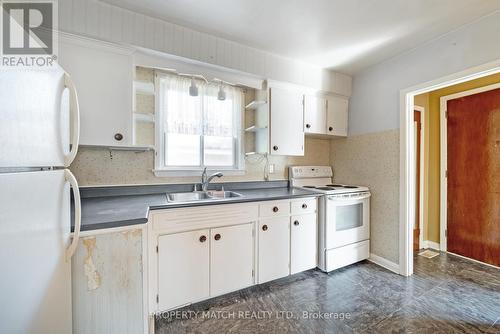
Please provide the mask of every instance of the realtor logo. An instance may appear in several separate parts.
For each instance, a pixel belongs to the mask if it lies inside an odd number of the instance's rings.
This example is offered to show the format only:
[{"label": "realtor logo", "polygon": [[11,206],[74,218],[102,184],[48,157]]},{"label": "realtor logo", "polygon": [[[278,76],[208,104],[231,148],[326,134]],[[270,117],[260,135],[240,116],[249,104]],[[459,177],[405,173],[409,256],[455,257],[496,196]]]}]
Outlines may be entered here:
[{"label": "realtor logo", "polygon": [[[35,0],[29,1],[15,0],[0,0],[2,11],[1,37],[2,41],[2,60],[1,65],[6,66],[40,66],[51,65],[55,58],[55,50],[57,47],[56,35],[55,31],[57,30],[56,23],[57,19],[56,2],[49,0],[40,1]],[[51,59],[44,57],[49,55]],[[31,57],[26,57],[29,55],[34,55]]]}]

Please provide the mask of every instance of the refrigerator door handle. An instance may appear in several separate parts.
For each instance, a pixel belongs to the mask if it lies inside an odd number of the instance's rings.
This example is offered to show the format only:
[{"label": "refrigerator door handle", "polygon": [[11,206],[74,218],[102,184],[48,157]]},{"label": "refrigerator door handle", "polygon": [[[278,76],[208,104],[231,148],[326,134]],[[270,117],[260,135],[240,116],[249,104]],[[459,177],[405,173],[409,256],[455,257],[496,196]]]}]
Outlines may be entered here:
[{"label": "refrigerator door handle", "polygon": [[69,89],[70,93],[70,101],[69,105],[70,111],[70,118],[72,118],[71,133],[71,142],[72,144],[70,152],[64,158],[64,162],[66,167],[72,163],[76,156],[78,148],[80,135],[80,114],[78,98],[76,88],[69,74],[66,73],[64,79],[65,86]]},{"label": "refrigerator door handle", "polygon": [[72,188],[74,201],[75,202],[74,211],[75,226],[72,241],[68,248],[66,250],[66,261],[70,261],[75,252],[78,245],[79,238],[81,226],[81,203],[78,183],[74,175],[67,169],[65,169],[65,178],[70,184]]}]

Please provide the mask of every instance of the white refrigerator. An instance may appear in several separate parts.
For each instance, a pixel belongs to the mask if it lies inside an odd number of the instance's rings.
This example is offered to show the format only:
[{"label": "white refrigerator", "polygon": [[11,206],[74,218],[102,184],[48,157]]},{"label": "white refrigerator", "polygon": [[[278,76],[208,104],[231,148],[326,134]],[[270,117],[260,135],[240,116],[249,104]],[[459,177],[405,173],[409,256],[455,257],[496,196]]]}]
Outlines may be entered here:
[{"label": "white refrigerator", "polygon": [[[67,334],[72,332],[71,275],[71,258],[76,249],[80,227],[80,198],[76,179],[67,168],[76,156],[79,134],[79,114],[77,94],[69,76],[61,67],[50,69],[18,69],[0,68],[0,290],[0,333],[18,333]],[[73,237],[70,232],[71,199],[75,200],[75,231]],[[72,189],[73,197],[69,196]]]}]

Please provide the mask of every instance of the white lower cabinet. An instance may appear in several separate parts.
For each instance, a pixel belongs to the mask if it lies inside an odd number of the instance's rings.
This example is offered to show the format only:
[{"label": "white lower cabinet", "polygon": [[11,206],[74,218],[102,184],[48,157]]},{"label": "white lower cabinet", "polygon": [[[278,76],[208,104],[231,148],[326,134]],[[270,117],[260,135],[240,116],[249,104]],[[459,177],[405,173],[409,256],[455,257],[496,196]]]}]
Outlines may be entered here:
[{"label": "white lower cabinet", "polygon": [[291,221],[291,245],[290,268],[292,274],[311,269],[317,267],[317,224],[316,213],[298,216],[292,216]]},{"label": "white lower cabinet", "polygon": [[158,239],[158,304],[160,310],[165,310],[210,297],[209,288],[209,235],[210,231],[207,229],[159,236]]},{"label": "white lower cabinet", "polygon": [[162,211],[151,211],[148,231],[152,244],[148,245],[149,257],[149,314],[159,311],[165,311],[241,289],[252,285],[266,282],[316,267],[317,249],[317,198],[304,198],[302,199],[271,201],[257,203],[231,204],[204,207],[169,209]]},{"label": "white lower cabinet", "polygon": [[290,271],[290,220],[290,216],[283,216],[264,219],[261,219],[259,223],[258,240],[258,282],[261,283],[289,275]]},{"label": "white lower cabinet", "polygon": [[254,283],[253,273],[254,251],[253,223],[240,225],[224,227],[211,229],[211,235],[210,246],[211,252],[210,269],[210,295],[215,296],[250,286]]}]

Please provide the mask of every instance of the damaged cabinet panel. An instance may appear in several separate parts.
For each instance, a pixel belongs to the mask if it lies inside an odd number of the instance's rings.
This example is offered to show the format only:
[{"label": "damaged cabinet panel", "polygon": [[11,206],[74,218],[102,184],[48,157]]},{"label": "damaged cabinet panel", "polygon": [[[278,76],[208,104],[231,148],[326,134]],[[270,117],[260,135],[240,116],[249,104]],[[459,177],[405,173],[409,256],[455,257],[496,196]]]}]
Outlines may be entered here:
[{"label": "damaged cabinet panel", "polygon": [[142,245],[142,229],[131,229],[121,232],[114,232],[82,237],[75,255],[72,260],[73,333],[78,334],[111,333],[143,333],[143,308]]}]

